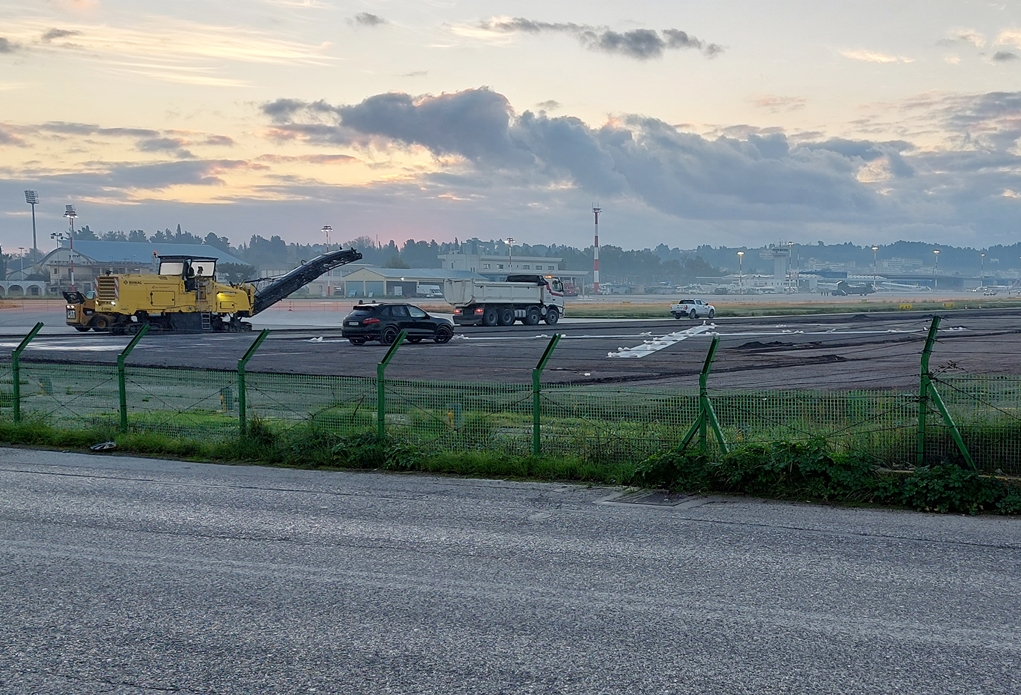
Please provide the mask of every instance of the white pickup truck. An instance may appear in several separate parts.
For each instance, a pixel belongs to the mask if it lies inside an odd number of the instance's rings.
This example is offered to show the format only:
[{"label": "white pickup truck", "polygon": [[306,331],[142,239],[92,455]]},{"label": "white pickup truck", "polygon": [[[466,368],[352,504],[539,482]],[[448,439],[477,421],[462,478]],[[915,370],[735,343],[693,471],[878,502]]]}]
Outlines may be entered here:
[{"label": "white pickup truck", "polygon": [[526,325],[536,325],[542,321],[549,325],[555,325],[564,313],[564,293],[562,283],[558,278],[539,275],[511,275],[505,283],[476,279],[445,279],[443,291],[445,300],[454,307],[454,323],[458,325],[508,326],[519,320]]},{"label": "white pickup truck", "polygon": [[707,317],[711,319],[715,317],[715,307],[699,299],[684,299],[670,306],[671,314],[678,319],[685,317],[693,319],[701,317]]}]

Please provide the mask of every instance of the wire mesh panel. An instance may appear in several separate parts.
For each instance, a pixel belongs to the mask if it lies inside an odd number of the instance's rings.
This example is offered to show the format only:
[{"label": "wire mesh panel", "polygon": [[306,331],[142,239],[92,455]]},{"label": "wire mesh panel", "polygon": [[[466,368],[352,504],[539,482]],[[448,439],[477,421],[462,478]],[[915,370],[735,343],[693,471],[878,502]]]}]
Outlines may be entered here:
[{"label": "wire mesh panel", "polygon": [[530,451],[532,432],[532,391],[529,385],[511,384],[398,381],[386,381],[385,400],[387,434],[403,442],[436,451],[494,450],[503,452],[525,454]]},{"label": "wire mesh panel", "polygon": [[0,360],[0,417],[7,418],[13,416],[13,387],[10,358]]},{"label": "wire mesh panel", "polygon": [[352,435],[376,431],[376,380],[368,378],[259,373],[247,372],[246,377],[247,417],[261,419],[263,423],[276,428],[288,428],[300,424],[314,424],[342,435]]},{"label": "wire mesh panel", "polygon": [[662,449],[677,445],[698,414],[698,393],[645,389],[621,385],[599,386],[558,384],[543,386],[541,402],[542,436],[542,451],[547,454],[577,456],[589,461],[615,463],[640,460]]},{"label": "wire mesh panel", "polygon": [[[1021,475],[1021,376],[944,376],[935,381],[935,385],[957,427],[970,454],[980,470]],[[926,456],[933,460],[957,460],[962,458],[940,413],[930,402],[926,441]]]},{"label": "wire mesh panel", "polygon": [[116,426],[119,416],[119,396],[116,366],[43,363],[21,361],[20,371],[21,411],[23,419],[36,419],[61,429],[73,429],[100,426]]},{"label": "wire mesh panel", "polygon": [[[225,438],[237,433],[236,373],[229,371],[184,369],[128,366],[125,370],[125,385],[129,430],[161,433],[176,436],[210,438]],[[115,396],[115,402],[119,408],[119,397]]]},{"label": "wire mesh panel", "polygon": [[914,432],[917,425],[917,395],[882,391],[818,392],[794,391],[731,392],[712,395],[712,402],[728,442],[735,444],[763,444],[780,441],[808,443],[813,442],[825,443],[830,450],[842,453],[864,453],[892,464],[910,460]]}]

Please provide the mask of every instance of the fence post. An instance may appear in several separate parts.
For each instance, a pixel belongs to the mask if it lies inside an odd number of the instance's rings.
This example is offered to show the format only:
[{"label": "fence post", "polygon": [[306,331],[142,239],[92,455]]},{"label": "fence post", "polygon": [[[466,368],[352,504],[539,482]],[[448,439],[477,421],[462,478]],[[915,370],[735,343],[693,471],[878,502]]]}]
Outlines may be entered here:
[{"label": "fence post", "polygon": [[924,465],[924,457],[926,426],[926,418],[928,406],[928,399],[931,376],[929,369],[929,361],[935,341],[941,319],[941,316],[934,316],[931,323],[922,353],[919,396],[919,406],[918,425],[916,443],[916,464],[920,466]]},{"label": "fence post", "polygon": [[950,431],[951,437],[965,461],[972,470],[978,469],[966,446],[958,428],[933,382],[934,380],[929,369],[929,360],[941,318],[937,316],[933,319],[922,355],[919,422],[917,449],[917,465],[924,465],[924,446],[927,408],[930,399],[941,415],[946,425]]},{"label": "fence post", "polygon": [[702,453],[706,453],[708,446],[707,428],[711,426],[719,444],[725,454],[730,452],[708,394],[707,379],[714,361],[719,342],[719,337],[714,335],[699,378],[699,410],[697,418],[685,435],[679,447],[682,451],[688,445],[697,432],[699,436],[699,448]]},{"label": "fence post", "polygon": [[269,334],[269,329],[263,329],[259,335],[244,355],[238,362],[237,371],[239,422],[239,433],[243,436],[246,432],[247,427],[246,412],[247,403],[246,392],[246,384],[245,369],[248,362]]},{"label": "fence post", "polygon": [[561,338],[561,334],[554,334],[543,353],[532,373],[533,399],[533,455],[538,457],[541,453],[541,386],[540,381],[542,372]]},{"label": "fence post", "polygon": [[396,353],[399,348],[405,341],[407,334],[407,330],[402,330],[389,348],[387,352],[377,366],[377,436],[380,441],[385,440],[385,371],[386,367]]},{"label": "fence post", "polygon": [[20,358],[21,354],[42,328],[44,324],[38,321],[29,334],[27,334],[16,349],[12,352],[12,383],[13,417],[15,423],[19,423],[21,419],[20,404]]},{"label": "fence post", "polygon": [[138,343],[147,333],[149,329],[149,324],[145,323],[125,348],[118,356],[117,360],[118,370],[119,401],[120,407],[120,432],[127,432],[127,409],[125,367],[125,361]]}]

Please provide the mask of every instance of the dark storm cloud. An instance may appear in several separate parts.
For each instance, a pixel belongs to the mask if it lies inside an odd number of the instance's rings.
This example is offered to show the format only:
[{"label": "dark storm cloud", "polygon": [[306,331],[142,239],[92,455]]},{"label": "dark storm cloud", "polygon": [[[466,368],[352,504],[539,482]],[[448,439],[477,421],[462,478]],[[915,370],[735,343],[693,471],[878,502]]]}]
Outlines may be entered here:
[{"label": "dark storm cloud", "polygon": [[992,57],[993,62],[1008,62],[1018,60],[1019,56],[1009,51],[997,51]]},{"label": "dark storm cloud", "polygon": [[20,44],[15,43],[4,37],[0,37],[0,54],[4,54],[13,53],[21,48]]},{"label": "dark storm cloud", "polygon": [[53,28],[44,33],[41,38],[44,43],[48,43],[55,39],[64,38],[81,34],[81,32],[76,30],[68,30]]},{"label": "dark storm cloud", "polygon": [[708,58],[723,52],[722,46],[704,41],[678,29],[666,29],[661,32],[650,29],[638,29],[620,32],[600,27],[571,23],[548,23],[519,17],[505,20],[491,20],[479,23],[480,28],[496,32],[538,34],[548,32],[563,33],[575,36],[582,44],[591,50],[612,54],[622,55],[640,60],[645,60],[662,57],[666,50],[687,49],[699,50]]},{"label": "dark storm cloud", "polygon": [[567,180],[593,195],[634,197],[667,214],[700,217],[857,218],[885,205],[881,198],[854,178],[862,159],[829,149],[794,148],[782,134],[750,135],[744,140],[725,138],[711,141],[654,119],[636,117],[594,129],[575,117],[556,117],[526,112],[517,117],[505,97],[485,88],[420,98],[398,93],[378,95],[349,106],[279,100],[263,107],[280,131],[315,142],[362,144],[369,143],[424,147],[437,156],[456,155],[473,164],[483,174],[531,181],[536,186]]},{"label": "dark storm cloud", "polygon": [[351,21],[355,26],[366,27],[374,27],[384,25],[388,23],[386,19],[371,13],[363,12],[354,16]]}]

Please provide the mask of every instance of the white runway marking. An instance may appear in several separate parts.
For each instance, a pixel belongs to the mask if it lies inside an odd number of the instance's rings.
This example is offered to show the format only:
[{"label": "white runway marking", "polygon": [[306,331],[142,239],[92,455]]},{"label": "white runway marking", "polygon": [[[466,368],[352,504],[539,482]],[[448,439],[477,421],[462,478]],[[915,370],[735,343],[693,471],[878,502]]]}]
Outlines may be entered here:
[{"label": "white runway marking", "polygon": [[[30,343],[26,350],[33,351],[60,351],[121,352],[127,344],[126,341],[123,345],[117,344],[103,344],[69,343],[60,343],[53,341],[41,341],[37,343]],[[0,348],[15,350],[21,342],[17,342],[0,342]]]},{"label": "white runway marking", "polygon": [[710,325],[703,324],[686,330],[672,333],[662,337],[644,341],[642,345],[629,348],[619,348],[617,352],[609,352],[607,356],[611,358],[630,358],[634,359],[641,358],[694,336],[714,330],[716,324]]}]

